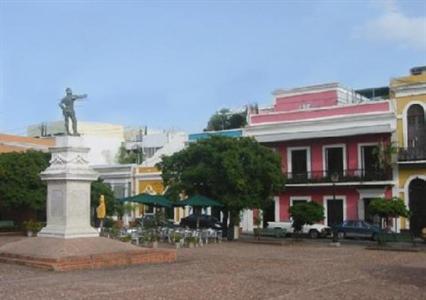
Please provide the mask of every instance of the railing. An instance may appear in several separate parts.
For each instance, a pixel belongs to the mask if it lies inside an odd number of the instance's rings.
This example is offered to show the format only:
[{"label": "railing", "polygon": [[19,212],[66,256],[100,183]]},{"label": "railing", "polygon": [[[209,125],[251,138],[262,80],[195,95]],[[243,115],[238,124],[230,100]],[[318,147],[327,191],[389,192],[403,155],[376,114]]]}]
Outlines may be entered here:
[{"label": "railing", "polygon": [[426,160],[426,145],[422,146],[421,146],[406,148],[399,148],[398,155],[398,161],[411,161]]},{"label": "railing", "polygon": [[381,181],[392,180],[392,170],[376,170],[354,169],[344,170],[344,171],[337,172],[323,171],[325,170],[307,172],[301,173],[284,173],[287,179],[286,184],[312,183],[323,183],[342,182],[362,182]]}]

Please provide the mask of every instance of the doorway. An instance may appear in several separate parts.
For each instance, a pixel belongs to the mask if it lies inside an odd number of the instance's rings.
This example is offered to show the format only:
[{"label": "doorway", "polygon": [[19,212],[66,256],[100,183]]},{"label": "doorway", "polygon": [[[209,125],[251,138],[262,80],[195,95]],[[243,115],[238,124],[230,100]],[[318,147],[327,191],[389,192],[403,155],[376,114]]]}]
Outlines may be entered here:
[{"label": "doorway", "polygon": [[327,202],[327,225],[329,226],[333,226],[342,223],[344,220],[344,210],[343,199],[338,199],[338,198],[334,200],[332,199],[328,199]]},{"label": "doorway", "polygon": [[416,178],[410,182],[409,187],[409,209],[411,213],[410,220],[410,231],[416,236],[420,235],[423,228],[426,228],[426,181],[420,178]]}]

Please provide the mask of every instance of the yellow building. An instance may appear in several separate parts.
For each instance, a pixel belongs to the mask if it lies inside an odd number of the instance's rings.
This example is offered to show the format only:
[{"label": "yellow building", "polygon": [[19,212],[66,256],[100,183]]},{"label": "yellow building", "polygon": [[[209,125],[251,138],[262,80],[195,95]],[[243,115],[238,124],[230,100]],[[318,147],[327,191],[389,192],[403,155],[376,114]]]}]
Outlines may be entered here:
[{"label": "yellow building", "polygon": [[[135,194],[146,193],[154,195],[160,195],[164,194],[165,188],[161,176],[161,172],[155,167],[143,167],[139,166],[137,170],[136,175],[137,186],[137,190]],[[175,222],[179,222],[181,218],[188,214],[184,209],[175,207],[173,212]],[[152,213],[152,207],[144,205],[140,205],[139,216],[146,213]]]},{"label": "yellow building", "polygon": [[410,75],[392,79],[390,83],[391,96],[396,108],[397,118],[398,162],[396,171],[398,175],[398,188],[397,192],[404,201],[411,212],[410,219],[401,219],[401,229],[410,229],[414,234],[419,234],[422,228],[426,228],[426,113],[426,66],[411,69]]}]

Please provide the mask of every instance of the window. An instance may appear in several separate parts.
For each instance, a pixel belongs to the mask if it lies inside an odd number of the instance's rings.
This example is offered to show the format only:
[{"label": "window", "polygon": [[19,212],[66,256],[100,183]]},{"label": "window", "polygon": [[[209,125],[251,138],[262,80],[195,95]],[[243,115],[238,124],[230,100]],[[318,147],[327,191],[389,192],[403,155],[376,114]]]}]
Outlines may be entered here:
[{"label": "window", "polygon": [[344,175],[344,171],[346,168],[346,149],[345,145],[333,145],[329,146],[324,146],[323,151],[323,160],[325,172],[324,176],[330,176],[336,173],[341,177]]},{"label": "window", "polygon": [[375,143],[374,145],[363,145],[360,147],[361,155],[360,168],[361,166],[362,176],[368,177],[366,178],[373,177],[377,173],[378,163],[378,155],[377,157],[378,151],[378,147]]},{"label": "window", "polygon": [[309,196],[291,196],[290,199],[290,206],[297,205],[302,203],[306,203],[311,201],[311,197]]},{"label": "window", "polygon": [[296,178],[310,178],[310,168],[311,170],[310,161],[310,151],[309,147],[299,147],[295,148],[288,148],[288,167],[289,177]]},{"label": "window", "polygon": [[407,129],[408,147],[415,147],[426,144],[426,133],[425,116],[423,107],[419,104],[412,104],[409,108],[407,112],[407,124],[408,128]]}]

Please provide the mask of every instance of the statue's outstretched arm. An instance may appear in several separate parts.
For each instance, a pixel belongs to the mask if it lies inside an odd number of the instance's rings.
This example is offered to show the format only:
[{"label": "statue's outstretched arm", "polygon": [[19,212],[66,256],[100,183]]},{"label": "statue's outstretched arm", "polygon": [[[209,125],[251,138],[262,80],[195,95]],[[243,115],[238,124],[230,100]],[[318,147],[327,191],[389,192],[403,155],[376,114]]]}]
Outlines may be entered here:
[{"label": "statue's outstretched arm", "polygon": [[84,95],[74,95],[74,99],[77,100],[78,99],[82,99],[87,98],[87,94],[82,94]]}]

